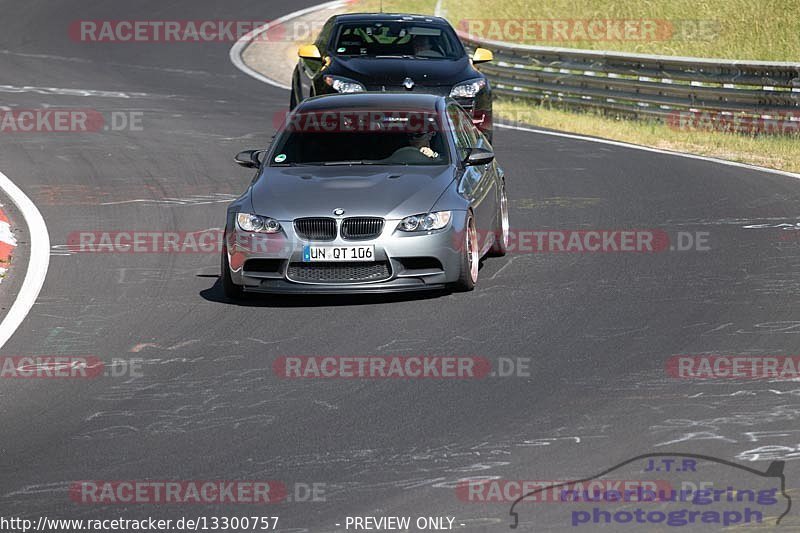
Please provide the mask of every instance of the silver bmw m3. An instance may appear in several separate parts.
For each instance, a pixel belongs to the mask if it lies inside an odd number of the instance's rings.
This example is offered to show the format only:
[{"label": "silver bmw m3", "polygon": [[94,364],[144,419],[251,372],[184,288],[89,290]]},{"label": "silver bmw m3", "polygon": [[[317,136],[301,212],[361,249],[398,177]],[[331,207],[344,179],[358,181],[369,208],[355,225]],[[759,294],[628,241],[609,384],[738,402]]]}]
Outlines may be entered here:
[{"label": "silver bmw m3", "polygon": [[470,116],[453,99],[432,95],[393,93],[367,93],[316,97],[306,100],[287,116],[268,149],[239,152],[234,161],[257,172],[248,190],[228,207],[222,258],[222,282],[227,298],[238,298],[245,292],[282,293],[332,293],[408,291],[434,289],[472,290],[478,281],[480,260],[485,254],[505,255],[509,237],[509,221],[505,177],[489,142],[473,124]]}]

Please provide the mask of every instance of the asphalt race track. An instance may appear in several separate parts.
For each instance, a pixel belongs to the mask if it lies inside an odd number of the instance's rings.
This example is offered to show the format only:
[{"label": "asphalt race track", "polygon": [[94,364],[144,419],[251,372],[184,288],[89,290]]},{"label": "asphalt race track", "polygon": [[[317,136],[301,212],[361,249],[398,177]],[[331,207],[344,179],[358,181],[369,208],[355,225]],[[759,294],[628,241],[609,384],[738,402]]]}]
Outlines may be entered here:
[{"label": "asphalt race track", "polygon": [[[660,229],[670,234],[706,232],[711,249],[646,253],[516,253],[483,262],[478,288],[469,294],[257,299],[235,306],[221,295],[218,254],[71,254],[66,246],[70,232],[128,230],[199,231],[224,225],[225,204],[245,190],[253,175],[230,161],[240,149],[265,147],[273,132],[273,115],[285,111],[289,93],[249,78],[230,64],[230,43],[81,43],[69,39],[68,24],[75,19],[274,19],[313,2],[277,0],[139,2],[0,0],[0,105],[13,108],[71,107],[142,113],[144,130],[80,134],[20,133],[0,137],[0,168],[38,205],[48,225],[53,251],[46,282],[36,305],[1,354],[93,355],[103,360],[141,358],[141,377],[82,380],[0,380],[0,508],[5,516],[74,518],[278,515],[282,531],[343,531],[346,515],[452,516],[467,531],[507,531],[509,505],[477,505],[457,499],[454,484],[471,476],[560,480],[586,476],[641,453],[678,451],[710,455],[765,470],[771,460],[800,458],[798,385],[791,382],[692,381],[669,378],[664,366],[676,354],[798,354],[800,241],[780,239],[783,230],[743,226],[797,222],[800,181],[786,176],[602,144],[510,130],[496,131],[495,148],[508,176],[512,229]],[[247,505],[81,505],[69,499],[69,488],[75,480],[141,480],[280,480],[292,484],[325,484],[325,501],[283,503],[255,511]],[[271,362],[284,355],[416,355],[421,354],[530,359],[530,375],[476,380],[292,380],[275,377]],[[800,473],[790,460],[785,473],[789,485]],[[536,530],[530,514],[522,512],[523,529]],[[61,89],[87,90],[79,97]]]}]

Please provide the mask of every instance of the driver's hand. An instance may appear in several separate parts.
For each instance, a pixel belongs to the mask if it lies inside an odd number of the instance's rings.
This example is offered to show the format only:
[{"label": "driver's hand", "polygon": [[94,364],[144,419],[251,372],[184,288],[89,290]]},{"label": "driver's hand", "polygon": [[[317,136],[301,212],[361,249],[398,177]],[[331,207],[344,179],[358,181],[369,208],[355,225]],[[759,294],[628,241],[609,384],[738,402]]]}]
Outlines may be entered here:
[{"label": "driver's hand", "polygon": [[420,147],[420,152],[424,155],[430,158],[436,158],[440,155],[429,147],[422,147],[421,149]]}]

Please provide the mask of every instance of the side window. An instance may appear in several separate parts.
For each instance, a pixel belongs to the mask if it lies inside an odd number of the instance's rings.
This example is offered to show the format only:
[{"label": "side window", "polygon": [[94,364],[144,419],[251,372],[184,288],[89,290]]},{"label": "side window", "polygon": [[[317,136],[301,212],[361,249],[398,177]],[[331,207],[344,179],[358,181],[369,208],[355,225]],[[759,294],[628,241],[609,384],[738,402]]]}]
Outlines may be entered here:
[{"label": "side window", "polygon": [[479,133],[477,129],[474,125],[471,118],[463,109],[459,107],[458,111],[461,117],[461,123],[465,130],[465,135],[469,140],[471,148],[479,146]]},{"label": "side window", "polygon": [[478,137],[478,147],[493,150],[490,143],[484,134],[480,129],[475,128],[475,131]]},{"label": "side window", "polygon": [[317,40],[316,45],[324,57],[327,51],[335,21],[334,16],[327,21],[323,27]]},{"label": "side window", "polygon": [[474,135],[477,139],[476,147],[493,150],[491,144],[483,132],[473,123],[471,118],[470,121],[472,131]]},{"label": "side window", "polygon": [[450,125],[453,130],[456,147],[461,151],[460,157],[464,157],[475,145],[477,141],[469,132],[464,123],[463,113],[457,105],[449,105],[447,111]]}]

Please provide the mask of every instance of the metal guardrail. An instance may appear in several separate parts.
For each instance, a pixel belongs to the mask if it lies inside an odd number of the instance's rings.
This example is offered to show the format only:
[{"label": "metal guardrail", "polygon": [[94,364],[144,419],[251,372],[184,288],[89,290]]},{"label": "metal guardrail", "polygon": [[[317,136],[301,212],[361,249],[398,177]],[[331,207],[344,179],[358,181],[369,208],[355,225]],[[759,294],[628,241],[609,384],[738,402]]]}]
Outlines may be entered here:
[{"label": "metal guardrail", "polygon": [[733,61],[638,54],[520,45],[474,38],[463,32],[458,33],[469,49],[480,47],[492,50],[495,56],[494,62],[480,65],[479,69],[490,77],[495,94],[570,107],[591,108],[627,115],[668,120],[699,116],[714,122],[733,124],[758,124],[762,132],[794,133],[800,131],[800,63],[748,61]]}]

